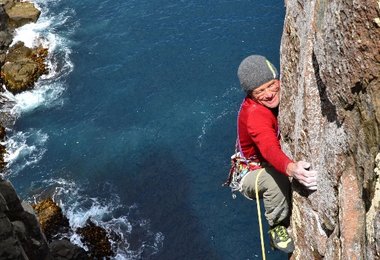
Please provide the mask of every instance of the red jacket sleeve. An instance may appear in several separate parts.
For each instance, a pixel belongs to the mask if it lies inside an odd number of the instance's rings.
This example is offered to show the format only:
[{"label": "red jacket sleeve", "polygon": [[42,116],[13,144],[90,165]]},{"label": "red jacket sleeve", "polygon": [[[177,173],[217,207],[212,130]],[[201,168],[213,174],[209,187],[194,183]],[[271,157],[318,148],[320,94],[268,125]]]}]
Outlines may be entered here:
[{"label": "red jacket sleeve", "polygon": [[274,114],[268,109],[263,108],[259,108],[251,111],[248,117],[248,125],[247,123],[248,132],[253,141],[256,145],[262,157],[277,170],[282,173],[286,175],[286,169],[288,165],[292,160],[282,151],[277,134],[277,120]]}]

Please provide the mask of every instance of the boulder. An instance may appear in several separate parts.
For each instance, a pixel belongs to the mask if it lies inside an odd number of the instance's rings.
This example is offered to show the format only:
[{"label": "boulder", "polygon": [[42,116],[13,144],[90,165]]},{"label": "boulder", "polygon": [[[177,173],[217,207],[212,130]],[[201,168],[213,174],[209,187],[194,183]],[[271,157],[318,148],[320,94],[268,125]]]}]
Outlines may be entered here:
[{"label": "boulder", "polygon": [[44,233],[49,242],[54,237],[69,230],[69,222],[67,218],[63,215],[62,210],[51,198],[48,198],[37,203],[37,204],[33,205],[33,209],[34,209],[38,217],[39,222]]},{"label": "boulder", "polygon": [[45,61],[47,54],[47,49],[40,46],[33,49],[27,47],[21,42],[19,42],[10,48],[5,60],[5,63],[2,68],[1,76],[7,89],[14,94],[19,93],[25,90],[32,88],[39,77],[47,72]]},{"label": "boulder", "polygon": [[111,243],[107,231],[103,228],[97,225],[89,219],[88,219],[86,224],[83,228],[79,228],[75,231],[81,236],[82,243],[88,247],[88,252],[91,258],[98,259],[100,258],[113,256],[115,255],[112,249]]},{"label": "boulder", "polygon": [[312,168],[319,172],[318,187],[317,192],[309,192],[295,182],[293,188],[292,230],[296,248],[291,259],[379,259],[375,236],[376,214],[380,209],[380,197],[375,195],[380,181],[379,175],[375,170],[375,159],[380,151],[380,55],[379,50],[380,34],[378,2],[365,0],[352,1],[324,0],[307,1],[303,0],[287,0],[284,28],[281,45],[281,73],[282,89],[279,119],[282,133],[282,147],[294,160],[305,160],[311,162]]},{"label": "boulder", "polygon": [[35,7],[33,3],[27,2],[16,2],[15,4],[8,9],[6,9],[6,11],[9,17],[9,26],[12,28],[16,28],[31,22],[36,22],[38,19],[40,15],[40,11],[36,8]]},{"label": "boulder", "polygon": [[15,94],[24,91],[33,87],[34,83],[39,77],[38,69],[38,65],[34,62],[29,59],[23,59],[25,60],[20,60],[16,62],[11,63],[11,62],[4,64],[2,70],[3,70],[2,75],[6,86],[9,91]]},{"label": "boulder", "polygon": [[10,48],[6,57],[6,60],[4,61],[11,63],[17,62],[17,61],[31,58],[33,50],[30,48],[25,46],[24,43],[19,41]]}]

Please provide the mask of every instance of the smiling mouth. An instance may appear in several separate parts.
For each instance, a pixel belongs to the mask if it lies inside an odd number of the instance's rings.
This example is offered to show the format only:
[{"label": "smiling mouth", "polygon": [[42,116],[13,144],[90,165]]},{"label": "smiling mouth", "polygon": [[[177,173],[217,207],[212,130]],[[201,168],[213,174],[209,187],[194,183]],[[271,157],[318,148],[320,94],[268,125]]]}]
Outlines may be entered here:
[{"label": "smiling mouth", "polygon": [[264,101],[271,103],[273,100],[274,102],[274,100],[277,95],[277,93],[275,94],[269,98],[268,98],[265,100]]}]

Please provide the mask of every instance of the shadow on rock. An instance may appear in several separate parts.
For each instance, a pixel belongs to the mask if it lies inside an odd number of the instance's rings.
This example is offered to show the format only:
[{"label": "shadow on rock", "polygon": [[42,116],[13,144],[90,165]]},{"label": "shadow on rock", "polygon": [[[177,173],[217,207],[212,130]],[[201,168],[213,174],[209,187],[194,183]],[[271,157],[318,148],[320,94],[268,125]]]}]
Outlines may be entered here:
[{"label": "shadow on rock", "polygon": [[[108,232],[103,228],[97,225],[89,219],[88,219],[85,226],[76,230],[76,232],[81,236],[81,240],[84,245],[88,247],[90,257],[95,258],[99,258],[106,257],[115,256],[115,254],[111,244]],[[112,239],[115,240],[115,238]]]}]

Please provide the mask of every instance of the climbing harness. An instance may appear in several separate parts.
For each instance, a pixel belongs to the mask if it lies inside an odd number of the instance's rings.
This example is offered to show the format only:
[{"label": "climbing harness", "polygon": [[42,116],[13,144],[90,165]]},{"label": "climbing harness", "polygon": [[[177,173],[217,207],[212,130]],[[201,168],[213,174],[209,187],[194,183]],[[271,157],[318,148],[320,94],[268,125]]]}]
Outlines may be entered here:
[{"label": "climbing harness", "polygon": [[259,162],[255,162],[251,160],[247,160],[242,154],[241,152],[234,152],[236,153],[231,156],[231,166],[228,177],[226,181],[223,185],[224,186],[229,186],[231,189],[234,198],[236,197],[235,192],[237,191],[241,191],[242,188],[240,183],[242,179],[248,172],[263,168]]}]

